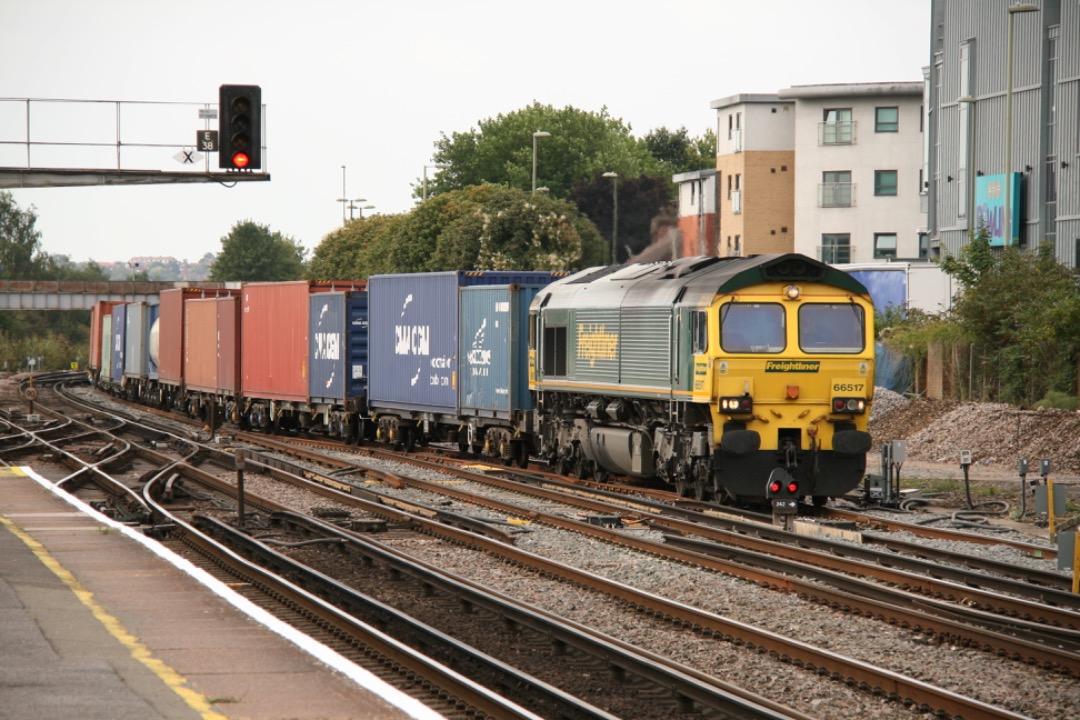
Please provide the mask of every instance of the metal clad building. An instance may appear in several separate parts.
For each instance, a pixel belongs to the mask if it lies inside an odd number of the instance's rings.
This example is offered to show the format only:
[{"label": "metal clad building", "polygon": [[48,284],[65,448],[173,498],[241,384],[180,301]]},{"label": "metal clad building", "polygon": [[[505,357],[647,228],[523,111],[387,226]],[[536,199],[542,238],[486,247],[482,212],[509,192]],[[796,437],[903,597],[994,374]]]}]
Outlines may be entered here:
[{"label": "metal clad building", "polygon": [[[931,53],[928,82],[929,100],[928,157],[929,230],[934,255],[956,254],[967,242],[970,232],[984,223],[999,234],[1001,245],[1010,236],[1004,220],[1009,216],[1017,218],[1019,245],[1033,251],[1045,240],[1053,245],[1056,259],[1071,268],[1080,266],[1080,4],[1069,0],[932,0]],[[1011,154],[1009,169],[1019,177],[1020,193],[1005,211],[989,202],[1000,188],[1007,188],[1006,164]],[[1010,25],[1012,32],[1012,113],[1009,119]]]}]

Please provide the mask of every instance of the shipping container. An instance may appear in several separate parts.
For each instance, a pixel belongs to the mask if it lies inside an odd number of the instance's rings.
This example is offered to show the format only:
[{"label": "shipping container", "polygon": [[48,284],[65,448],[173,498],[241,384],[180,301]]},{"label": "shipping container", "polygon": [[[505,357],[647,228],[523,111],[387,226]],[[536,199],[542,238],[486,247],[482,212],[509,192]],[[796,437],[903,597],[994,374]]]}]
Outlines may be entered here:
[{"label": "shipping container", "polygon": [[541,287],[511,285],[468,287],[460,289],[459,386],[460,415],[512,419],[516,411],[527,411],[533,408],[528,385],[528,317],[530,305]]},{"label": "shipping container", "polygon": [[321,292],[311,294],[309,319],[310,335],[309,361],[310,373],[310,402],[346,405],[350,400],[354,407],[360,407],[366,396],[368,351],[367,337],[368,329],[367,291],[347,292]]},{"label": "shipping container", "polygon": [[156,375],[156,365],[151,367],[150,333],[153,322],[157,315],[157,305],[139,301],[127,304],[124,356],[124,377],[136,379],[149,379],[152,372]]},{"label": "shipping container", "polygon": [[[98,378],[104,368],[104,376],[108,376],[110,366],[108,361],[111,356],[111,345],[109,339],[110,335],[106,325],[111,329],[111,310],[120,302],[114,301],[97,301],[91,309],[89,357],[87,363],[88,370],[94,378]],[[103,351],[108,352],[107,356],[103,360]]]},{"label": "shipping container", "polygon": [[127,304],[118,304],[112,310],[112,324],[110,330],[110,339],[111,351],[109,379],[118,383],[124,378],[124,365]]},{"label": "shipping container", "polygon": [[240,304],[237,296],[224,296],[218,298],[190,299],[185,302],[183,336],[184,356],[182,369],[185,385],[188,390],[235,397],[240,396],[240,358],[237,351],[240,345]]},{"label": "shipping container", "polygon": [[113,340],[112,329],[113,317],[111,309],[104,313],[102,318],[101,365],[96,374],[97,380],[109,380],[111,375],[112,370]]},{"label": "shipping container", "polygon": [[417,274],[380,275],[369,277],[369,405],[373,407],[440,414],[456,414],[458,402],[458,288],[467,286],[516,284],[542,286],[563,274],[544,272],[489,271],[479,272],[458,271]]},{"label": "shipping container", "polygon": [[238,296],[239,290],[216,288],[174,288],[161,291],[159,295],[159,320],[158,381],[164,385],[179,386],[184,382],[183,370],[184,362],[184,324],[185,302],[189,300],[219,297]]},{"label": "shipping container", "polygon": [[310,338],[309,295],[316,292],[363,290],[362,282],[322,283],[295,281],[287,282],[245,284],[242,289],[241,328],[242,345],[241,350],[242,377],[241,382],[246,397],[307,403],[310,386],[309,345]]}]

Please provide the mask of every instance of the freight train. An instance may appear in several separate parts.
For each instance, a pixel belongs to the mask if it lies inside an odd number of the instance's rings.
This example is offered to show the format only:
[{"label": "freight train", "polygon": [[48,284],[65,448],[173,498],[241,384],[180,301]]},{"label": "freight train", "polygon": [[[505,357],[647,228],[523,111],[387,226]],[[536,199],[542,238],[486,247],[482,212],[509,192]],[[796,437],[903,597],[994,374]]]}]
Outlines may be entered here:
[{"label": "freight train", "polygon": [[810,498],[817,503],[849,492],[861,482],[871,441],[867,430],[874,376],[873,309],[868,290],[850,275],[801,254],[781,254],[739,258],[695,257],[666,262],[592,268],[571,275],[545,272],[445,272],[370,276],[367,282],[245,283],[235,290],[164,290],[158,303],[99,304],[92,313],[91,379],[109,391],[193,416],[269,432],[303,431],[351,441],[371,440],[406,449],[441,441],[509,465],[539,460],[562,472],[605,479],[609,474],[661,480],[688,496],[732,503],[770,497]]}]

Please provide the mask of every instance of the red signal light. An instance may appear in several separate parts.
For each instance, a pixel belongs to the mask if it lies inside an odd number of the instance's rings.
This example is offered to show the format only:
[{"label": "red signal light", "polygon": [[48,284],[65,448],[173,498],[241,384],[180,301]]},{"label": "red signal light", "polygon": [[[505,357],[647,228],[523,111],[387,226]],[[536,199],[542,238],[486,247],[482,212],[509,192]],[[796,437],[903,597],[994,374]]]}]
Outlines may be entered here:
[{"label": "red signal light", "polygon": [[779,493],[782,487],[782,483],[777,480],[772,480],[769,485],[769,492],[773,494]]},{"label": "red signal light", "polygon": [[243,169],[248,167],[250,163],[250,158],[248,154],[244,152],[237,152],[233,154],[232,159],[233,166],[239,169]]},{"label": "red signal light", "polygon": [[790,481],[787,486],[787,490],[789,494],[794,495],[798,492],[799,487],[798,483],[794,481]]}]

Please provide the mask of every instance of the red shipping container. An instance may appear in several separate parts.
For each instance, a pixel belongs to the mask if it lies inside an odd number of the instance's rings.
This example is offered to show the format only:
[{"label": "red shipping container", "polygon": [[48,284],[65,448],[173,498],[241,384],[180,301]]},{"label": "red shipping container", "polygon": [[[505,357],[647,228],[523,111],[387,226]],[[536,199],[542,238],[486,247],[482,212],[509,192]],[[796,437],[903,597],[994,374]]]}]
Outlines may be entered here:
[{"label": "red shipping container", "polygon": [[343,291],[363,289],[365,284],[360,281],[319,282],[291,281],[270,283],[245,283],[241,291],[242,301],[241,313],[242,339],[241,355],[242,373],[241,383],[246,397],[307,403],[309,396],[309,293],[338,290]]},{"label": "red shipping container", "polygon": [[233,296],[238,295],[238,290],[207,288],[175,288],[161,291],[159,295],[160,304],[158,324],[159,329],[158,378],[161,383],[167,385],[182,385],[185,379],[184,372],[184,308],[187,301],[194,299]]},{"label": "red shipping container", "polygon": [[237,351],[239,347],[240,314],[238,297],[233,296],[217,298],[187,300],[184,304],[184,376],[186,387],[190,390],[233,396],[240,396],[240,359]]},{"label": "red shipping container", "polygon": [[245,396],[268,399],[305,402],[309,393],[308,366],[309,314],[310,283],[305,281],[245,284],[242,289],[242,345],[241,349],[242,383]]}]

